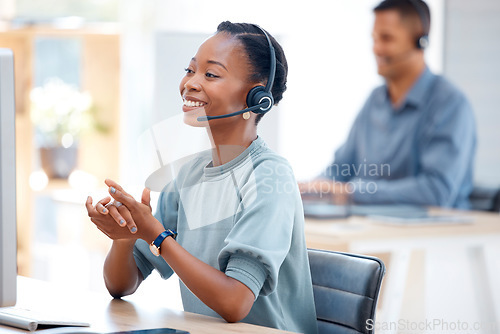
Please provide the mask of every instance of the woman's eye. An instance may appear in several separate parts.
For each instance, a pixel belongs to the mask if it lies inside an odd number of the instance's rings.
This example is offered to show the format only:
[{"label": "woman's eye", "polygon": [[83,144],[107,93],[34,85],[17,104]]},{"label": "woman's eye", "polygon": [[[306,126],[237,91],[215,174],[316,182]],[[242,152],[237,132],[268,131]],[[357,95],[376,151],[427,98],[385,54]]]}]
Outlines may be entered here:
[{"label": "woman's eye", "polygon": [[209,72],[207,72],[206,75],[206,77],[211,78],[219,78],[219,76],[211,73]]},{"label": "woman's eye", "polygon": [[187,74],[191,74],[195,72],[194,71],[188,68],[183,69],[185,70]]}]

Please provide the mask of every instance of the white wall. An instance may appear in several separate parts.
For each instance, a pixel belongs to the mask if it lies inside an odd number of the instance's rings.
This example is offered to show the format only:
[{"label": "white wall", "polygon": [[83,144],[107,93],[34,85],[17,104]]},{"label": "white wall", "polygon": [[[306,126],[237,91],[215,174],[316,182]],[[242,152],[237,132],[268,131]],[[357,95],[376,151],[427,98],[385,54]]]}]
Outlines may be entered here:
[{"label": "white wall", "polygon": [[487,186],[500,186],[500,133],[499,129],[500,123],[500,55],[500,2],[496,0],[478,0],[474,1],[460,0],[448,0],[446,6],[447,21],[446,28],[447,34],[445,52],[445,63],[444,72],[451,81],[462,89],[469,99],[475,112],[478,135],[478,143],[475,168],[475,183]]},{"label": "white wall", "polygon": [[14,17],[15,11],[15,0],[0,0],[0,24],[2,20],[8,21]]}]

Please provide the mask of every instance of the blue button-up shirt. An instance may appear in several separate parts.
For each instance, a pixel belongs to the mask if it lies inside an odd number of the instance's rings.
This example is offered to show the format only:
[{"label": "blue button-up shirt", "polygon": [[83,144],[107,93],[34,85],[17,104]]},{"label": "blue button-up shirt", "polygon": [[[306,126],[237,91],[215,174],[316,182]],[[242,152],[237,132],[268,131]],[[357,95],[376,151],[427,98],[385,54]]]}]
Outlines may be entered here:
[{"label": "blue button-up shirt", "polygon": [[336,151],[334,161],[321,176],[338,181],[349,182],[353,187],[353,198],[355,202],[369,204],[388,204],[393,203],[442,206],[449,207],[468,208],[468,199],[473,183],[473,168],[476,143],[475,121],[472,109],[465,96],[443,77],[432,74],[427,67],[408,93],[403,103],[395,109],[391,102],[386,85],[376,88],[369,97],[356,119],[345,144]]}]

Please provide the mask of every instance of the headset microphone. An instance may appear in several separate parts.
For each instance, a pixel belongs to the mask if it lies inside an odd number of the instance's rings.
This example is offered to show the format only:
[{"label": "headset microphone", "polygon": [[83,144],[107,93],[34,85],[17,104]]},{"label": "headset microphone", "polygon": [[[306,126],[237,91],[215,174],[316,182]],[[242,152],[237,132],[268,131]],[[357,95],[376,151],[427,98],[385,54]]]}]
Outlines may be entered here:
[{"label": "headset microphone", "polygon": [[270,109],[269,104],[270,106],[270,101],[266,101],[262,103],[252,107],[228,114],[213,116],[201,116],[196,119],[199,121],[206,121],[214,119],[218,119],[236,116],[250,111],[257,113],[262,113],[258,111],[260,110],[259,109],[265,110],[266,108]]},{"label": "headset microphone", "polygon": [[269,37],[266,31],[257,25],[253,25],[263,32],[269,44],[270,56],[270,71],[268,80],[266,86],[257,86],[251,89],[247,95],[246,102],[248,108],[235,112],[229,114],[213,116],[201,116],[196,119],[199,121],[207,121],[211,120],[231,117],[252,111],[257,114],[264,114],[271,110],[271,109],[274,104],[274,99],[271,91],[272,89],[276,72],[276,65],[275,50]]}]

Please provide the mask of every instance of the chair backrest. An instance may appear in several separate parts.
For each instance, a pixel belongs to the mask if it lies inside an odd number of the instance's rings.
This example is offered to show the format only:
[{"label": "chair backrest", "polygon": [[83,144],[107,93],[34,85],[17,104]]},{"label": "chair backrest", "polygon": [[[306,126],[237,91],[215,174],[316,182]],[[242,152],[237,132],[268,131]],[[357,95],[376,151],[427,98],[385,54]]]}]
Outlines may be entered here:
[{"label": "chair backrest", "polygon": [[319,334],[328,333],[340,333],[345,334],[364,333],[371,334],[373,326],[375,319],[375,311],[382,280],[385,273],[385,266],[382,261],[373,257],[320,250],[308,249],[309,258],[313,287]]},{"label": "chair backrest", "polygon": [[496,194],[493,200],[493,207],[492,211],[495,212],[500,213],[500,189],[499,189]]},{"label": "chair backrest", "polygon": [[469,197],[470,209],[476,211],[480,210],[483,211],[500,212],[500,189],[498,188],[489,187],[475,186],[472,191]]}]

